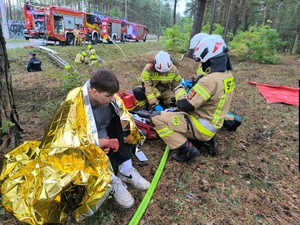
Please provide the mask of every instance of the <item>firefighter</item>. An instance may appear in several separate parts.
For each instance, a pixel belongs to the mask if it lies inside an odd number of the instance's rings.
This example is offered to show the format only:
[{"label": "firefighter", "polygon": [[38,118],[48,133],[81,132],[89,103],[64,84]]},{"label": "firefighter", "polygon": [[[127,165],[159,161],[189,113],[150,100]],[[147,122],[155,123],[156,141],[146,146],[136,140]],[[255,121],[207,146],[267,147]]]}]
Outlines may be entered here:
[{"label": "firefighter", "polygon": [[27,66],[27,71],[30,72],[34,72],[43,70],[41,68],[41,62],[40,60],[36,58],[36,54],[37,53],[31,52],[29,54],[29,60]]},{"label": "firefighter", "polygon": [[[223,48],[223,50],[226,54],[229,50],[227,47],[225,42],[221,36],[215,34],[209,35],[205,33],[198,33],[191,39],[189,49],[195,50],[196,46],[200,43],[200,41],[207,37],[214,38],[217,42],[222,43],[224,43]],[[227,112],[224,119],[224,123],[223,127],[230,131],[234,131],[240,126],[242,122],[242,118],[236,115],[231,113],[232,112]],[[196,80],[195,82],[197,82],[197,80],[206,75],[206,74],[202,69],[202,67],[201,62],[196,72],[197,74]]]},{"label": "firefighter", "polygon": [[[154,128],[165,143],[169,146],[171,150],[176,150],[171,156],[178,161],[187,161],[193,159],[199,155],[199,151],[188,139],[204,142],[208,142],[212,140],[217,130],[221,128],[223,124],[224,118],[230,107],[231,102],[235,85],[234,78],[231,73],[232,68],[228,56],[223,50],[225,43],[215,41],[215,39],[209,37],[202,40],[197,46],[194,53],[195,58],[200,60],[202,64],[202,68],[206,75],[197,81],[188,94],[182,84],[178,85],[174,90],[176,99],[176,106],[183,112],[160,112],[152,117]],[[213,157],[217,152],[209,152]]]},{"label": "firefighter", "polygon": [[84,50],[82,53],[78,53],[76,56],[75,60],[75,64],[89,64],[90,62],[89,58],[88,58],[86,53]]},{"label": "firefighter", "polygon": [[80,32],[79,27],[78,29],[78,24],[76,24],[74,30],[73,29],[74,40],[74,44],[75,46],[79,44]]},{"label": "firefighter", "polygon": [[97,56],[96,54],[96,50],[91,46],[93,45],[88,45],[87,48],[88,48],[90,63],[90,65],[92,65],[98,62]]},{"label": "firefighter", "polygon": [[86,34],[87,32],[85,30],[83,25],[80,26],[79,39],[79,45],[82,46],[80,45],[85,45],[86,39]]},{"label": "firefighter", "polygon": [[133,90],[135,97],[138,101],[138,105],[143,108],[150,108],[156,111],[160,111],[164,110],[163,106],[172,106],[175,102],[175,98],[174,94],[172,90],[176,87],[181,80],[182,79],[177,69],[173,63],[171,58],[169,54],[164,51],[160,51],[155,55],[154,60],[152,60],[146,65],[141,74],[142,86],[134,87]]}]

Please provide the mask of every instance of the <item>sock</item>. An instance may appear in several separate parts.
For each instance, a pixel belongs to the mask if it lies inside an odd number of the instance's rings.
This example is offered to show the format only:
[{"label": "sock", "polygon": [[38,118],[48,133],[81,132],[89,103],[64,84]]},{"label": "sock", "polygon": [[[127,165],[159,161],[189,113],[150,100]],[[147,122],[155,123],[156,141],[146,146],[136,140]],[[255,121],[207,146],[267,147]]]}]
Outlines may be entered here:
[{"label": "sock", "polygon": [[132,167],[132,160],[130,159],[122,163],[119,169],[120,173],[123,173],[128,170]]}]

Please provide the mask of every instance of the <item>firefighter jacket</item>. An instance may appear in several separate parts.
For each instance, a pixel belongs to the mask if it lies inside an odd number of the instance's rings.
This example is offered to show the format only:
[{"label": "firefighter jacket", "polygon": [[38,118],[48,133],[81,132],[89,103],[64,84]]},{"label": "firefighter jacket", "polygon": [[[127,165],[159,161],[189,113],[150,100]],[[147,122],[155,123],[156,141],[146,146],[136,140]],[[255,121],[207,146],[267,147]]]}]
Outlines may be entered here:
[{"label": "firefighter jacket", "polygon": [[226,70],[225,72],[215,72],[209,73],[205,76],[198,80],[198,81],[187,94],[183,86],[179,86],[175,91],[176,104],[178,108],[182,111],[187,112],[198,129],[203,126],[211,130],[215,130],[215,131],[223,126],[224,118],[230,107],[235,86],[234,78],[232,75],[230,70]]},{"label": "firefighter jacket", "polygon": [[76,39],[80,34],[80,31],[76,28],[73,30],[73,34]]},{"label": "firefighter jacket", "polygon": [[161,95],[161,93],[167,90],[172,90],[177,86],[179,82],[182,78],[179,74],[178,70],[173,64],[169,71],[164,73],[161,73],[151,69],[151,65],[149,62],[145,67],[141,75],[141,79],[142,83],[145,88],[145,92],[147,100],[150,106],[158,103],[158,99]]},{"label": "firefighter jacket", "polygon": [[81,64],[80,63],[88,64],[89,62],[89,58],[84,56],[80,53],[79,52],[76,56],[75,61],[75,63]]},{"label": "firefighter jacket", "polygon": [[93,48],[91,48],[90,51],[90,55],[96,55],[96,50]]}]

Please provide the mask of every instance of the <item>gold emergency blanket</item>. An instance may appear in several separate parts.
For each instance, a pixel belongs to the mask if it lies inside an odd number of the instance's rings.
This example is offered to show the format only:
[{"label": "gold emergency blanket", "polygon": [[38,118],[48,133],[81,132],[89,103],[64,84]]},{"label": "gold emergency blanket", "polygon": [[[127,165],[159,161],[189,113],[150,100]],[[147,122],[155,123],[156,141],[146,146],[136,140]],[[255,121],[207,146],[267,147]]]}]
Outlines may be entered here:
[{"label": "gold emergency blanket", "polygon": [[115,96],[117,107],[115,107],[115,109],[117,113],[120,117],[122,127],[124,136],[124,142],[127,143],[134,145],[143,145],[141,144],[145,141],[146,137],[142,135],[140,131],[137,129],[136,125],[132,116],[128,111],[125,106],[123,100],[116,94]]},{"label": "gold emergency blanket", "polygon": [[42,141],[28,141],[16,148],[6,155],[4,164],[0,179],[3,180],[1,191],[3,195],[3,204],[7,210],[11,211],[20,221],[31,224],[60,223],[64,223],[70,216],[77,221],[80,221],[96,212],[111,190],[109,183],[112,172],[111,165],[108,157],[99,147],[95,146],[95,140],[93,136],[87,115],[85,102],[83,97],[82,88],[72,90],[56,112],[52,120],[47,127]]}]

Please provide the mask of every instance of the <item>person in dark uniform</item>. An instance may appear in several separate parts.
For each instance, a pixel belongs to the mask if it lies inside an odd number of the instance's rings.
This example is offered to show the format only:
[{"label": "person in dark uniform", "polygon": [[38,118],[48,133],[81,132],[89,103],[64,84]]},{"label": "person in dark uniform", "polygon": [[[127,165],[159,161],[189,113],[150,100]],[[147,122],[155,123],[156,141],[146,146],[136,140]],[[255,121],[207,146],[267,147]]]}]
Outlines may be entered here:
[{"label": "person in dark uniform", "polygon": [[32,52],[30,52],[29,55],[29,61],[27,65],[27,71],[30,72],[34,72],[43,70],[41,68],[41,62],[40,60],[36,58],[36,53]]}]

